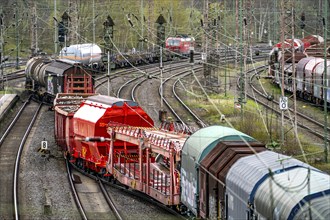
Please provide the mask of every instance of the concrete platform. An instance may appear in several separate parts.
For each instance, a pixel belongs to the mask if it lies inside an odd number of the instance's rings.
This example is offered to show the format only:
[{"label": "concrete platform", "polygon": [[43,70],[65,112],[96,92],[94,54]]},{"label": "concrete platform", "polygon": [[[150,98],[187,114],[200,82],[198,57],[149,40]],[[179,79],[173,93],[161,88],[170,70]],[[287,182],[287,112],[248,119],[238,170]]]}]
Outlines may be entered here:
[{"label": "concrete platform", "polygon": [[4,118],[7,112],[8,112],[18,99],[18,96],[15,94],[0,94],[0,122]]}]

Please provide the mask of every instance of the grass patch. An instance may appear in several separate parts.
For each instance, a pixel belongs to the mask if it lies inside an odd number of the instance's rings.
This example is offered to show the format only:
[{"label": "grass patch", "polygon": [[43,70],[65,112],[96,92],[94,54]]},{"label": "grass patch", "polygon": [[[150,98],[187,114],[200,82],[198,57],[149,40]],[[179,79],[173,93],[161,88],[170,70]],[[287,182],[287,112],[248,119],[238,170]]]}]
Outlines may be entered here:
[{"label": "grass patch", "polygon": [[[236,129],[250,136],[267,145],[270,150],[294,157],[300,160],[308,163],[326,172],[330,173],[330,163],[325,163],[324,158],[323,147],[318,144],[312,143],[309,138],[301,134],[298,136],[302,147],[300,147],[291,126],[284,127],[285,139],[285,143],[281,145],[282,133],[282,126],[280,121],[280,117],[274,115],[271,111],[264,108],[258,105],[252,100],[247,100],[243,110],[243,121],[242,119],[241,110],[234,107],[234,103],[235,97],[232,95],[224,96],[224,94],[213,94],[208,97],[210,98],[200,97],[187,93],[187,105],[196,111],[208,124],[212,125],[217,124],[227,126],[231,125]],[[274,94],[280,94],[280,89],[265,81],[265,85],[269,86],[274,92]],[[225,115],[226,123],[220,122],[221,114]],[[330,153],[328,157],[330,161]]]}]

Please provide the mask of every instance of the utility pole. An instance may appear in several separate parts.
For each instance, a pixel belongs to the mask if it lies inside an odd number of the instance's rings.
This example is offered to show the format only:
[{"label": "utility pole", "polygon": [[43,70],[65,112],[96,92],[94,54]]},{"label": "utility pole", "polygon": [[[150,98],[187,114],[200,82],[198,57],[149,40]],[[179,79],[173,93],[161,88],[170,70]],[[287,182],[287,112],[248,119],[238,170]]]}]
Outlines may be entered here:
[{"label": "utility pole", "polygon": [[16,40],[16,65],[16,69],[19,69],[19,47],[20,49],[19,44],[19,37],[18,20],[18,1],[16,0],[15,7],[15,24]]},{"label": "utility pole", "polygon": [[236,29],[235,40],[236,41],[235,44],[236,45],[235,52],[235,69],[237,69],[238,65],[238,48],[237,44],[238,46],[239,30],[239,24],[241,24],[241,22],[239,22],[239,0],[236,0],[235,3],[235,8],[236,10],[235,15],[236,23],[235,21],[236,27],[235,31]]},{"label": "utility pole", "polygon": [[204,0],[203,3],[203,19],[201,23],[201,25],[204,30],[202,42],[202,53],[203,71],[206,84],[210,78],[210,69],[208,63],[208,55],[209,57],[208,50],[209,43],[208,34],[209,30],[208,23],[209,23],[208,18],[208,0]]},{"label": "utility pole", "polygon": [[58,40],[58,36],[57,29],[58,29],[57,24],[56,18],[57,16],[57,5],[56,0],[54,0],[54,54],[56,57],[57,53]]},{"label": "utility pole", "polygon": [[[322,27],[322,15],[323,11],[322,13],[323,0],[319,0],[318,0],[318,4],[317,19],[317,24],[315,26],[316,28],[315,33],[320,33],[320,35],[322,35],[322,31],[325,29]],[[327,40],[325,39],[324,39],[325,41]],[[325,19],[327,19],[326,17]],[[327,0],[324,0],[325,1]],[[324,33],[323,34],[324,36]]]},{"label": "utility pole", "polygon": [[[279,42],[277,41],[278,39],[278,33],[277,28],[278,24],[277,26],[278,20],[278,16],[277,12],[278,14],[277,5],[277,1],[273,1],[273,43]],[[270,30],[268,30],[268,31],[270,35]]]},{"label": "utility pole", "polygon": [[[225,97],[227,97],[227,70],[228,66],[227,57],[228,49],[229,49],[226,41],[225,48],[225,62],[226,60],[224,67],[225,67],[224,69],[225,81],[224,85],[225,83],[225,92],[224,90],[225,94]],[[224,30],[225,37],[226,35],[227,37],[226,29],[227,31],[226,26],[226,22],[223,22],[223,27],[225,28],[218,30],[220,31]],[[224,7],[226,10],[226,0],[224,3]],[[221,16],[220,14],[220,18],[221,20]],[[229,79],[229,83],[230,85],[230,81]],[[225,13],[225,12],[226,11],[222,12]],[[225,18],[225,16],[222,17]],[[221,25],[220,26],[221,28]],[[230,89],[230,86],[229,87]]]},{"label": "utility pole", "polygon": [[[281,50],[282,54],[281,63],[281,93],[282,97],[280,98],[280,102],[286,107],[281,109],[282,110],[281,115],[281,141],[284,145],[284,111],[288,109],[288,100],[285,96],[284,89],[284,77],[286,69],[285,65],[291,58],[292,66],[292,71],[296,70],[295,69],[295,55],[294,40],[293,42],[294,36],[294,0],[281,0]],[[293,94],[294,102],[294,129],[297,140],[298,140],[297,133],[296,110],[296,101],[295,92],[294,90]],[[285,49],[286,39],[289,35],[292,39],[291,46],[289,49]],[[292,80],[293,84],[293,88],[295,91],[295,78],[294,76]],[[292,54],[286,60],[285,52]]]},{"label": "utility pole", "polygon": [[92,19],[93,23],[93,44],[95,44],[95,0],[93,0],[92,10],[93,20]]},{"label": "utility pole", "polygon": [[69,8],[68,13],[70,16],[69,30],[68,37],[67,41],[71,43],[69,44],[76,44],[79,42],[78,29],[79,24],[78,13],[78,0],[69,0]]},{"label": "utility pole", "polygon": [[242,122],[244,118],[243,112],[244,113],[243,109],[243,105],[245,102],[245,74],[243,68],[243,32],[242,28],[243,24],[243,19],[242,12],[243,8],[242,4],[242,0],[239,0],[239,43],[240,61],[240,92],[239,96],[238,101],[241,111],[241,118]]},{"label": "utility pole", "polygon": [[163,56],[162,56],[165,39],[165,27],[166,21],[162,14],[160,14],[155,23],[156,23],[157,27],[157,45],[159,46],[160,52],[160,75],[160,84],[161,102],[161,108],[159,111],[159,119],[162,123],[163,122],[166,120],[166,116],[167,112],[163,109],[163,84],[163,75],[162,77],[163,71],[163,65],[162,60]]},{"label": "utility pole", "polygon": [[292,6],[291,14],[292,12],[291,21],[291,35],[292,43],[291,41],[292,53],[292,76],[293,92],[294,116],[293,121],[294,119],[294,128],[296,139],[297,140],[299,139],[298,135],[297,126],[297,116],[296,97],[296,79],[295,75],[296,71],[295,54],[295,47],[294,43],[295,35],[295,5],[293,0],[292,2]]},{"label": "utility pole", "polygon": [[140,5],[141,21],[141,37],[140,41],[141,41],[140,47],[139,51],[140,49],[140,52],[142,52],[144,47],[144,38],[145,40],[144,35],[144,20],[143,5],[143,0],[140,1]]},{"label": "utility pole", "polygon": [[326,45],[327,39],[327,32],[328,22],[327,18],[328,14],[328,0],[324,0],[324,15],[323,19],[324,37],[324,72],[323,77],[324,77],[323,81],[325,84],[324,88],[323,86],[324,102],[324,158],[326,163],[328,163],[328,142],[327,140],[328,136],[327,125],[328,127],[327,117],[328,115],[327,110],[327,106],[328,96],[327,98],[328,93],[327,90],[330,90],[330,89],[326,83],[328,79],[327,78],[327,43]]},{"label": "utility pole", "polygon": [[111,17],[109,16],[108,16],[106,21],[103,23],[104,27],[104,34],[103,38],[105,43],[104,52],[104,54],[107,54],[107,59],[108,75],[108,96],[110,96],[110,80],[111,62],[111,56],[113,45],[112,41],[113,37],[113,29],[114,23]]},{"label": "utility pole", "polygon": [[[148,27],[151,27],[151,23],[153,10],[153,2],[152,0],[148,0]],[[154,42],[154,40],[152,38],[151,31],[146,32],[148,33],[147,38],[148,36],[148,41],[150,42]],[[150,52],[150,46],[148,42],[147,47],[147,51]]]},{"label": "utility pole", "polygon": [[37,18],[36,1],[32,2],[32,7],[31,28],[31,55],[33,56],[37,56],[38,54],[39,49],[38,46],[38,36],[37,32],[38,26],[37,22]]},{"label": "utility pole", "polygon": [[4,88],[4,81],[3,68],[4,52],[4,39],[3,35],[4,21],[2,10],[2,7],[0,10],[0,71],[2,84],[1,82],[0,86],[0,90],[3,90]]}]

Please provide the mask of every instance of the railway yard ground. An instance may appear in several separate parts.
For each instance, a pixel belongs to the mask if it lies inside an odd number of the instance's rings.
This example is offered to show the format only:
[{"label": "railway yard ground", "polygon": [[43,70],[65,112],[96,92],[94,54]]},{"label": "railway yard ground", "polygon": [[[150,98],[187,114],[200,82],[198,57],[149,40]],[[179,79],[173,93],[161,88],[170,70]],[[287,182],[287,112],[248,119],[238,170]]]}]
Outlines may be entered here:
[{"label": "railway yard ground", "polygon": [[[69,219],[81,219],[80,215],[76,208],[75,202],[69,189],[68,177],[65,171],[65,164],[62,151],[56,144],[53,136],[54,132],[54,113],[48,107],[44,107],[37,119],[35,126],[32,130],[27,142],[27,146],[23,151],[20,173],[19,173],[21,181],[18,187],[20,196],[21,219],[56,219],[60,218]],[[201,89],[195,78],[188,75],[181,80],[176,89],[180,96],[190,108],[209,124],[233,125],[234,127],[264,143],[272,143],[268,133],[272,133],[274,139],[279,139],[281,126],[279,119],[273,112],[257,105],[249,99],[244,107],[244,113],[250,119],[241,124],[241,110],[235,107],[235,100],[237,95],[236,80],[230,77],[226,91],[226,96],[207,91],[208,97]],[[303,130],[299,130],[299,135],[303,147],[303,151],[294,140],[289,125],[286,129],[287,134],[286,138],[287,144],[280,147],[276,147],[274,151],[294,156],[302,160],[302,154],[307,155],[308,163],[330,173],[330,165],[323,162],[322,140],[312,138]],[[155,78],[144,83],[137,96],[140,104],[154,120],[158,121],[159,99],[155,94],[150,99],[150,94],[154,94],[159,85],[159,79]],[[26,93],[19,92],[18,95],[2,95],[3,99],[11,108],[1,122],[0,135],[26,97]],[[173,219],[168,214],[160,213],[159,209],[153,208],[143,213],[139,210],[145,210],[147,205],[137,205],[137,209],[122,210],[126,215],[137,219],[142,216],[146,219],[153,219],[157,215],[163,219]],[[302,101],[297,101],[297,109],[322,121],[324,117],[322,109]],[[272,84],[271,80],[262,78],[257,83],[265,89],[267,93],[274,94],[275,99],[279,98],[278,88]],[[120,191],[114,196],[118,200],[122,200],[118,204],[129,204],[128,200],[133,201],[129,206],[133,206],[140,199],[122,196]],[[111,81],[111,91],[115,91],[128,79],[121,77]],[[38,151],[42,141],[47,141],[49,152],[45,154]],[[90,214],[93,216],[104,216],[103,209]],[[98,91],[102,94],[107,93],[105,85]],[[199,73],[197,79],[202,81],[202,77]],[[22,90],[13,88],[13,92]],[[168,93],[163,96],[174,96]],[[232,69],[232,75],[236,71]],[[222,89],[219,93],[224,92]]]},{"label": "railway yard ground", "polygon": [[234,219],[305,219],[330,220],[330,39],[330,0],[232,1],[188,0],[108,1],[34,0],[26,1],[0,0],[0,220],[63,219],[82,220],[119,220]]},{"label": "railway yard ground", "polygon": [[[302,148],[299,145],[293,133],[292,125],[286,122],[284,130],[285,134],[285,144],[280,144],[281,134],[281,117],[276,115],[273,111],[257,104],[254,100],[248,99],[243,111],[244,117],[249,119],[242,122],[241,108],[236,108],[235,101],[237,99],[238,91],[235,79],[228,83],[226,94],[225,96],[223,88],[219,94],[213,93],[209,93],[212,95],[206,96],[196,81],[191,76],[185,78],[183,83],[188,86],[179,88],[180,96],[184,99],[186,104],[202,117],[209,124],[221,124],[226,126],[230,125],[268,145],[274,151],[295,157],[301,160],[306,156],[307,162],[330,174],[330,163],[324,163],[324,154],[323,139],[314,136],[304,129],[298,129],[298,133]],[[300,100],[296,100],[296,110],[320,122],[324,122],[324,113],[323,106],[315,106],[315,104]],[[259,80],[254,80],[254,82],[259,89],[273,96],[275,100],[279,100],[281,95],[280,89],[276,85],[272,83],[272,79],[267,79],[267,71],[263,71]],[[272,105],[272,108],[278,108],[278,106],[269,101],[268,105]],[[289,107],[293,109],[293,102],[289,102]],[[264,62],[260,62],[253,66],[263,65]],[[292,94],[287,93],[285,96],[292,97]],[[330,158],[330,154],[328,151],[328,158]],[[225,80],[222,76],[222,82]],[[330,114],[328,111],[328,119]]]}]

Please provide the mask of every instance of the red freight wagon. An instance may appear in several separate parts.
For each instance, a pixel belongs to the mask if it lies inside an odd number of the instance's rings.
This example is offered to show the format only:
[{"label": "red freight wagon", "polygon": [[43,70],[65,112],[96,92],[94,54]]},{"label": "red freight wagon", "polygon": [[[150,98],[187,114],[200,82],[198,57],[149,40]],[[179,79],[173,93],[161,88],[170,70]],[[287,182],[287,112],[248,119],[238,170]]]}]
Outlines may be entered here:
[{"label": "red freight wagon", "polygon": [[89,93],[85,94],[81,94],[65,93],[58,93],[54,101],[55,111],[55,138],[56,142],[64,151],[68,150],[67,146],[71,146],[69,137],[73,137],[73,131],[70,132],[69,128],[72,127],[72,119],[74,114],[78,109],[82,101],[86,99],[88,96],[95,95],[94,93],[90,94]]},{"label": "red freight wagon", "polygon": [[[109,123],[120,124],[132,126],[153,127],[154,124],[152,120],[142,109],[136,102],[102,95],[95,95],[89,96],[92,94],[82,96],[76,95],[77,99],[59,93],[55,101],[55,108],[56,112],[55,117],[57,144],[66,149],[71,157],[72,161],[82,168],[88,168],[102,174],[106,172],[105,166],[108,159],[110,143],[106,127]],[[127,156],[132,157],[138,153],[136,145],[120,141],[115,143],[115,151],[122,155],[119,159],[124,161]],[[63,103],[69,104],[63,107]],[[119,157],[113,159],[118,161]]]}]

